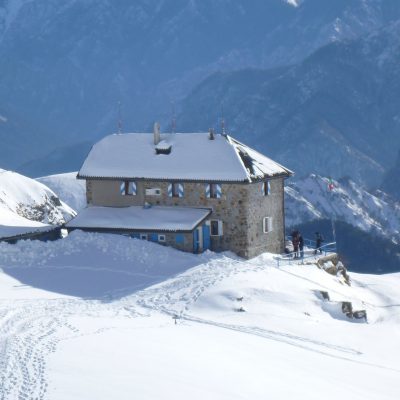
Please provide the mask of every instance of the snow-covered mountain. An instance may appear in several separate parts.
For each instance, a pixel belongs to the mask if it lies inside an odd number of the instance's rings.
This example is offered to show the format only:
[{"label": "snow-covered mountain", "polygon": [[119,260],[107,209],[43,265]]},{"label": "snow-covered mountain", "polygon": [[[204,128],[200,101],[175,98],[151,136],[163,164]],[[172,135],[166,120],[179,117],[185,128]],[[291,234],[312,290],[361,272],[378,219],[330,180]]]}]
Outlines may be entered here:
[{"label": "snow-covered mountain", "polygon": [[0,120],[1,157],[4,166],[14,168],[32,159],[37,159],[57,148],[85,141],[92,141],[115,129],[118,111],[117,102],[121,99],[124,128],[135,130],[144,129],[156,119],[170,120],[172,99],[177,101],[188,94],[196,84],[215,71],[229,71],[249,67],[269,68],[299,62],[325,44],[348,38],[354,38],[386,25],[400,16],[400,6],[396,0],[306,0],[302,1],[266,0],[139,0],[135,1],[89,0],[3,0],[0,4],[0,113],[6,120]]},{"label": "snow-covered mountain", "polygon": [[35,180],[45,185],[53,191],[60,199],[74,210],[78,212],[86,206],[86,181],[76,179],[77,172],[68,172],[70,173],[59,174],[42,177]]},{"label": "snow-covered mountain", "polygon": [[54,192],[41,183],[11,171],[0,170],[0,237],[8,237],[41,230],[48,230],[51,225],[60,225],[75,215],[75,211],[59,199]]},{"label": "snow-covered mountain", "polygon": [[399,201],[400,201],[400,150],[399,150],[397,159],[395,164],[392,168],[388,170],[384,176],[383,183],[382,181],[381,188],[382,190],[391,195]]},{"label": "snow-covered mountain", "polygon": [[383,192],[370,193],[349,179],[333,180],[333,190],[328,190],[329,178],[313,174],[305,178],[299,179],[293,182],[288,181],[285,190],[286,196],[285,200],[286,222],[287,226],[292,226],[316,219],[331,219],[343,221],[362,230],[391,240],[395,243],[400,244],[400,203],[392,199]]},{"label": "snow-covered mountain", "polygon": [[[314,265],[282,265],[278,269],[272,254],[265,254],[249,261],[241,260],[229,254],[187,254],[152,243],[115,235],[74,232],[65,239],[53,242],[25,241],[14,245],[0,244],[0,398],[7,400],[19,398],[51,400],[90,399],[140,399],[214,399],[223,400],[242,399],[265,400],[309,399],[396,400],[400,397],[398,333],[400,329],[400,319],[398,311],[400,274],[378,276],[350,273],[351,286]],[[353,310],[367,310],[367,321],[349,319],[342,311],[342,302],[351,302]]]}]

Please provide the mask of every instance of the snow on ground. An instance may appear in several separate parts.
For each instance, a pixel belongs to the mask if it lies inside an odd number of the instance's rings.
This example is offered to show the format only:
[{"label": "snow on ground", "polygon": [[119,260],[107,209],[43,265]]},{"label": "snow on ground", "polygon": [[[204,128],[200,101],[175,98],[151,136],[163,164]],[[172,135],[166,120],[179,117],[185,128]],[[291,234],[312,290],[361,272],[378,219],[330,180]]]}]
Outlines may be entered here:
[{"label": "snow on ground", "polygon": [[77,172],[72,172],[68,173],[57,174],[38,178],[36,180],[41,183],[48,187],[57,194],[57,196],[77,212],[84,208],[86,205],[86,190],[85,181],[76,179]]},{"label": "snow on ground", "polygon": [[39,222],[30,220],[26,218],[22,217],[15,213],[9,210],[5,209],[0,209],[0,237],[11,237],[20,235],[25,233],[43,231],[45,232],[53,229],[53,226]]},{"label": "snow on ground", "polygon": [[[65,239],[53,242],[24,241],[14,245],[0,244],[0,346],[0,399],[111,399],[159,399],[267,399],[397,399],[400,395],[400,347],[398,339],[400,333],[399,294],[400,274],[374,276],[351,274],[352,287],[312,265],[294,265],[277,268],[272,255],[265,254],[247,262],[228,253],[216,254],[210,252],[200,255],[187,254],[152,243],[115,235],[93,234],[75,231]],[[350,321],[341,312],[341,301],[352,301],[355,308],[367,309],[368,323]],[[332,301],[323,300],[320,290],[328,291]]]},{"label": "snow on ground", "polygon": [[6,237],[45,230],[51,230],[53,225],[59,225],[70,219],[75,213],[69,206],[60,201],[58,197],[49,189],[44,185],[34,180],[14,172],[0,169],[0,237]]},{"label": "snow on ground", "polygon": [[324,218],[342,220],[367,232],[372,232],[384,237],[388,237],[398,243],[400,242],[400,204],[381,193],[372,194],[350,180],[333,181],[334,187],[333,191],[328,190],[329,179],[316,175],[311,175],[293,182],[289,181],[285,189],[286,199],[286,225],[291,226],[311,220]]}]

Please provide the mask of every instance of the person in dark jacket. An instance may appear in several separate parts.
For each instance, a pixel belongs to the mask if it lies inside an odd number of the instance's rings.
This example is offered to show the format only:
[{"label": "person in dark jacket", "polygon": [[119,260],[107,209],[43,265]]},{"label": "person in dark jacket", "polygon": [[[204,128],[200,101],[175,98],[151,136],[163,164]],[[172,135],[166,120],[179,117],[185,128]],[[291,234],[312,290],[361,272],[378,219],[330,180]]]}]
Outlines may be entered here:
[{"label": "person in dark jacket", "polygon": [[293,231],[292,234],[292,240],[293,248],[294,258],[298,258],[299,256],[299,232],[297,231]]},{"label": "person in dark jacket", "polygon": [[300,232],[298,236],[299,245],[300,255],[300,256],[303,260],[304,256],[304,241],[303,237]]},{"label": "person in dark jacket", "polygon": [[318,251],[322,254],[322,249],[321,247],[324,240],[322,236],[319,232],[315,232],[316,243],[316,247],[314,253],[316,255]]}]

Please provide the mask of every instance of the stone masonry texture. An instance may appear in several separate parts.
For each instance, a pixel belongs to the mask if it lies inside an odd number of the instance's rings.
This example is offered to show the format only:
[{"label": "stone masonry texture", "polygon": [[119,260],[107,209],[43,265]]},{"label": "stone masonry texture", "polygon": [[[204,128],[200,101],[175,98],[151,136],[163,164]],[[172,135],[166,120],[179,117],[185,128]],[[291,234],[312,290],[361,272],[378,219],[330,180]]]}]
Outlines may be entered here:
[{"label": "stone masonry texture", "polygon": [[[201,207],[213,209],[209,220],[223,220],[223,236],[211,236],[211,249],[215,251],[223,251],[230,250],[245,258],[252,258],[264,252],[283,253],[284,246],[284,178],[270,179],[271,190],[269,196],[263,196],[261,188],[261,182],[249,183],[230,183],[222,184],[222,195],[220,199],[207,198],[205,191],[206,183],[182,182],[184,186],[184,194],[182,198],[168,196],[168,182],[144,181],[136,181],[137,189],[137,195],[121,195],[119,191],[121,180],[87,180],[87,196],[88,204],[99,206],[111,206],[115,207],[134,206],[142,206],[147,202],[153,205]],[[185,234],[185,244],[178,246],[172,236],[168,235],[166,244],[187,251],[192,251],[193,245],[193,239],[191,234]],[[267,233],[263,231],[263,217],[272,217],[272,231]],[[161,189],[161,195],[146,195],[146,189],[156,189]]]}]

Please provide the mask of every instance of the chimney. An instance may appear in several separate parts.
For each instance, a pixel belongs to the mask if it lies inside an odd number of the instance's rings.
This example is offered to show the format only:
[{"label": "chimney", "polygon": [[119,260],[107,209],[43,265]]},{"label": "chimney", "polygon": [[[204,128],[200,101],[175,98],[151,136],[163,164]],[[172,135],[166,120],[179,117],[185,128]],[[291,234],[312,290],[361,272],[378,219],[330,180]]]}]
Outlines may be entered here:
[{"label": "chimney", "polygon": [[209,130],[209,140],[214,140],[215,138],[214,130],[211,128]]},{"label": "chimney", "polygon": [[157,145],[160,141],[160,124],[157,122],[155,122],[154,125],[153,134],[154,132],[154,145]]}]

